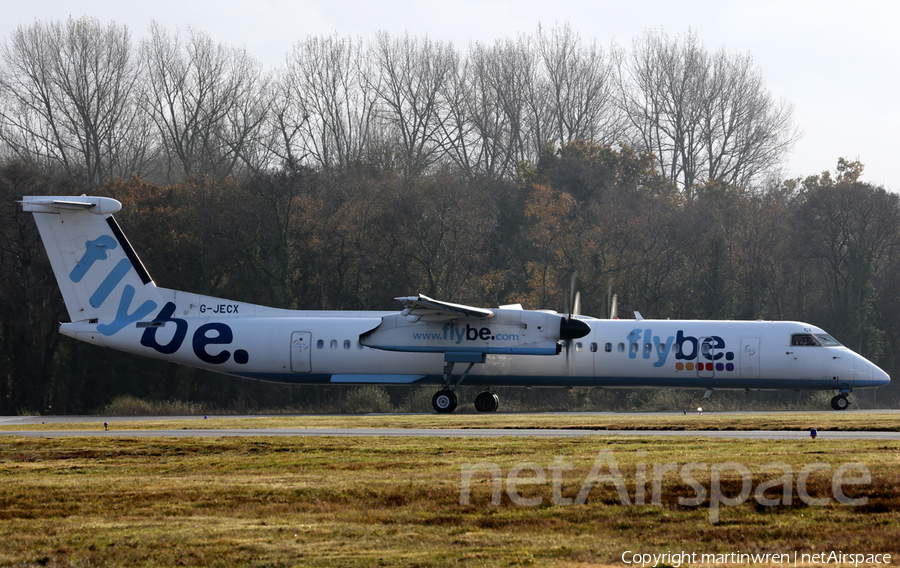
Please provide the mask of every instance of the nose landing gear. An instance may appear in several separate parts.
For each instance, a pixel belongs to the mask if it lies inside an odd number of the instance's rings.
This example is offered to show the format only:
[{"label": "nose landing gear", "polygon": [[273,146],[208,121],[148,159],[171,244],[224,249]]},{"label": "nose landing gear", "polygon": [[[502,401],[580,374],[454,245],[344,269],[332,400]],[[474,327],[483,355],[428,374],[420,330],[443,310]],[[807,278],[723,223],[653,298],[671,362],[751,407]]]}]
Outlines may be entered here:
[{"label": "nose landing gear", "polygon": [[831,398],[831,405],[834,410],[846,410],[849,406],[849,402],[847,398],[847,393],[841,393]]}]

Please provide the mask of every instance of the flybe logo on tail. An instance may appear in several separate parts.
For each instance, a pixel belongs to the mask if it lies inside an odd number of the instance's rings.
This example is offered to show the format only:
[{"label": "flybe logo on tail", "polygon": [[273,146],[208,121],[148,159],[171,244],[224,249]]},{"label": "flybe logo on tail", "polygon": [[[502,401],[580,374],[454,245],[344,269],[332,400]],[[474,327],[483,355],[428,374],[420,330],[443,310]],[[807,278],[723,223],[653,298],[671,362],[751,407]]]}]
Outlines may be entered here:
[{"label": "flybe logo on tail", "polygon": [[[118,305],[115,318],[108,324],[101,324],[97,326],[98,332],[106,336],[113,335],[131,323],[141,320],[152,312],[157,306],[156,302],[148,299],[130,313],[128,311],[134,298],[136,291],[133,286],[126,284]],[[108,235],[102,235],[95,240],[87,241],[85,253],[79,260],[69,275],[70,280],[75,283],[81,282],[87,274],[99,262],[107,260],[108,256],[107,251],[118,248],[118,244],[114,238]],[[129,259],[121,259],[111,270],[92,294],[89,300],[91,307],[98,308],[104,304],[115,288],[125,277],[132,267]]]},{"label": "flybe logo on tail", "polygon": [[91,241],[87,241],[85,253],[76,265],[70,274],[70,279],[76,283],[80,282],[96,261],[102,261],[107,259],[107,250],[112,250],[117,248],[118,244],[110,235],[102,235],[98,239]]},{"label": "flybe logo on tail", "polygon": [[[246,364],[249,360],[249,353],[241,348],[232,353],[226,349],[216,350],[214,346],[231,344],[233,340],[233,330],[225,323],[211,322],[196,328],[191,340],[191,347],[199,360],[212,364],[220,364],[232,359],[239,364]],[[167,355],[177,352],[187,337],[188,323],[184,319],[173,317],[176,305],[168,301],[153,321],[164,324],[171,321],[175,326],[175,332],[167,343],[162,344],[157,339],[157,327],[147,327],[141,337],[140,344]],[[126,284],[123,289],[115,317],[110,323],[98,324],[97,331],[106,336],[113,335],[130,324],[143,319],[156,309],[157,303],[151,300],[146,300],[129,314],[136,292],[134,285]],[[108,251],[118,248],[119,243],[110,235],[102,235],[95,240],[87,241],[85,252],[69,275],[71,282],[80,283],[90,271],[97,270],[101,263],[109,258]],[[89,297],[91,307],[98,308],[104,304],[115,289],[132,269],[133,265],[129,259],[123,258],[116,263]],[[237,313],[237,305],[223,305],[222,312]]]},{"label": "flybe logo on tail", "polygon": [[630,344],[629,358],[635,359],[641,351],[643,359],[650,359],[655,354],[657,360],[652,364],[656,367],[664,366],[670,354],[674,354],[676,361],[676,370],[693,370],[696,360],[697,370],[718,371],[734,371],[733,361],[735,357],[733,351],[726,351],[726,344],[723,338],[718,336],[693,337],[684,334],[683,330],[678,330],[675,336],[669,336],[664,339],[659,336],[653,335],[652,329],[633,329],[627,337]]}]

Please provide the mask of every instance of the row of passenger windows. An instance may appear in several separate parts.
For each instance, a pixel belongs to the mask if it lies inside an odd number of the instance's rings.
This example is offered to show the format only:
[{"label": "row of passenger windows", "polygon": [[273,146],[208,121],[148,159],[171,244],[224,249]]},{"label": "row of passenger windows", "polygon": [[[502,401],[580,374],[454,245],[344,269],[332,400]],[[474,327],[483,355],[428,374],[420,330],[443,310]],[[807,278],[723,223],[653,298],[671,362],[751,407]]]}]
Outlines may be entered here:
[{"label": "row of passenger windows", "polygon": [[[339,347],[339,341],[333,338],[329,343],[329,348],[336,351]],[[351,340],[345,339],[342,344],[343,349],[350,350],[352,346]],[[325,349],[325,340],[320,339],[316,343],[317,349]],[[607,353],[612,352],[613,347],[613,343],[606,343],[604,348]],[[598,344],[593,341],[590,345],[591,352],[598,352]],[[625,353],[625,343],[618,343],[617,348],[618,352]],[[583,350],[583,342],[576,342],[575,347],[579,353]],[[645,352],[650,353],[653,345],[647,342],[644,346]],[[637,343],[631,343],[631,351],[637,353],[639,348]],[[679,351],[677,343],[671,346],[674,353]],[[665,346],[661,344],[659,347],[660,354],[665,351]],[[363,349],[363,345],[357,342],[357,349]],[[708,350],[708,346],[704,345],[705,351]]]},{"label": "row of passenger windows", "polygon": [[[346,350],[351,350],[353,343],[348,339],[343,340],[342,345],[336,338],[329,341],[329,349],[336,350],[341,346]],[[325,348],[325,340],[319,339],[316,343],[316,348],[321,350]],[[606,343],[604,348],[607,353],[612,352],[613,347],[613,343]],[[593,341],[590,345],[591,352],[598,352],[598,344]],[[617,348],[618,352],[625,353],[625,343],[618,343]],[[576,342],[575,347],[579,353],[583,350],[583,342]],[[631,347],[632,352],[638,353],[638,344],[632,342]],[[650,353],[652,349],[652,344],[646,343],[644,348],[647,353]],[[678,353],[678,345],[674,344],[672,348],[674,352]],[[357,341],[356,346],[360,350],[365,347]],[[665,346],[660,344],[660,353],[665,352]]]},{"label": "row of passenger windows", "polygon": [[[792,346],[837,346],[842,345],[830,336],[825,334],[793,334],[791,341]],[[348,338],[341,343],[344,350],[351,350],[353,343]],[[329,341],[329,349],[338,350],[339,342],[336,338]],[[616,346],[616,351],[623,354],[626,350],[626,344],[620,341]],[[652,343],[644,343],[643,348],[644,354],[650,354],[653,349]],[[701,351],[704,355],[708,354],[711,346],[705,342],[700,345]],[[639,343],[630,343],[630,351],[637,354],[640,349]],[[604,351],[610,354],[613,350],[613,343],[607,342],[604,346]],[[677,343],[672,343],[671,348],[672,353],[678,354],[681,346]],[[599,344],[593,341],[590,345],[590,352],[598,352]],[[316,344],[317,349],[325,349],[325,343],[324,339],[319,339]],[[575,342],[575,350],[580,353],[584,347],[583,342]],[[661,343],[657,346],[660,354],[666,353],[666,345]],[[360,351],[364,346],[357,342],[356,346]]]},{"label": "row of passenger windows", "polygon": [[[629,343],[631,353],[638,353],[641,348],[638,343]],[[626,344],[621,342],[616,345],[616,351],[623,354],[626,350]],[[650,343],[645,343],[643,346],[644,353],[649,354],[653,351],[653,345]],[[701,352],[707,355],[710,351],[710,345],[706,343],[701,343]],[[610,354],[613,350],[613,345],[610,341],[604,344],[604,351]],[[674,342],[670,348],[672,353],[680,353],[680,345]],[[597,352],[599,347],[598,343],[592,342],[590,345],[590,352]],[[658,344],[658,350],[660,354],[666,353],[666,344]],[[575,349],[578,353],[583,350],[583,344],[580,342],[575,342]]]},{"label": "row of passenger windows", "polygon": [[[338,350],[339,342],[335,339],[331,339],[329,345],[331,350]],[[350,350],[352,346],[351,340],[345,339],[342,344],[343,349]],[[325,349],[325,342],[323,339],[319,339],[316,344],[317,349]],[[359,350],[363,349],[363,345],[357,342],[356,345]]]}]

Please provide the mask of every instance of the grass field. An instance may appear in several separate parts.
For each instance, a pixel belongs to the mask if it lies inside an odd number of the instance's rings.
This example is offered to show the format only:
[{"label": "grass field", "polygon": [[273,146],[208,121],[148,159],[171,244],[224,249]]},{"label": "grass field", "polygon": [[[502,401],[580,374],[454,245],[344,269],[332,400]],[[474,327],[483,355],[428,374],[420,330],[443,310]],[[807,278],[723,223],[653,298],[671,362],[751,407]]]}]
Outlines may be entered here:
[{"label": "grass field", "polygon": [[[0,566],[624,566],[623,553],[697,552],[696,565],[722,565],[698,560],[701,554],[764,553],[798,555],[798,565],[826,563],[803,561],[803,554],[835,552],[900,556],[900,443],[880,441],[787,440],[783,441],[621,437],[468,439],[462,438],[279,438],[128,438],[126,431],[118,438],[0,438]],[[833,491],[834,474],[842,464],[859,463],[871,476],[840,488],[848,498],[867,500],[856,507],[838,502]],[[717,523],[710,520],[714,489],[721,487],[722,500],[738,502],[744,484],[738,466],[748,470],[752,489],[740,505],[719,507]],[[656,505],[652,502],[652,470],[664,463],[674,464],[661,480]],[[503,477],[499,505],[493,504],[492,465]],[[824,504],[810,504],[799,498],[801,487]],[[755,495],[758,489],[763,498],[783,502],[775,507],[761,504]],[[521,428],[513,417],[497,415],[479,420],[505,420]],[[645,486],[644,504],[635,504],[639,485]],[[616,482],[621,479],[628,503],[623,504]],[[737,463],[719,474],[712,464]],[[588,486],[583,504],[569,503]],[[572,427],[579,417],[554,417]],[[571,463],[571,468],[557,468],[554,481],[554,461]],[[459,416],[454,426],[477,427]],[[689,479],[683,478],[684,466],[695,464]],[[763,470],[770,463],[782,463],[780,471]],[[679,503],[679,498],[700,501],[697,505]],[[341,426],[326,418],[321,426]],[[765,562],[731,562],[740,565],[759,565]],[[460,503],[467,486],[469,503]],[[387,422],[407,417],[380,417]],[[785,486],[792,492],[785,505]],[[809,478],[799,482],[805,467]]]}]

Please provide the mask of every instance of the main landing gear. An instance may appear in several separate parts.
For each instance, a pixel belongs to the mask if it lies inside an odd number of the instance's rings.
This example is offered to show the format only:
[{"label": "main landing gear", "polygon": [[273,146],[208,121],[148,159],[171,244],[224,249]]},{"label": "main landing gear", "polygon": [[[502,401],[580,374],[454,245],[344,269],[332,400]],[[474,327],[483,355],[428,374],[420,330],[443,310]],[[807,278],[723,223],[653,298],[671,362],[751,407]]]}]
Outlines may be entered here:
[{"label": "main landing gear", "polygon": [[451,413],[458,407],[458,400],[456,395],[452,390],[444,389],[435,393],[432,399],[432,405],[436,412],[441,413]]},{"label": "main landing gear", "polygon": [[[444,370],[444,388],[433,395],[432,406],[437,413],[444,414],[452,413],[458,407],[458,399],[455,392],[477,362],[483,362],[483,355],[478,354],[480,359],[463,358],[459,361],[447,361]],[[495,412],[499,406],[499,397],[489,390],[477,394],[474,403],[477,412]],[[468,366],[465,371],[451,388],[452,372],[455,362],[467,362]]]},{"label": "main landing gear", "polygon": [[834,410],[846,410],[849,406],[849,402],[847,396],[848,393],[841,393],[831,398],[831,405]]},{"label": "main landing gear", "polygon": [[[452,390],[444,389],[435,393],[432,399],[432,404],[435,411],[442,414],[447,413],[452,413],[458,406],[458,398]],[[475,409],[479,412],[495,412],[499,406],[499,398],[497,394],[489,391],[483,391],[476,396],[474,402]]]},{"label": "main landing gear", "polygon": [[480,393],[475,397],[474,403],[475,409],[479,412],[495,412],[499,406],[499,398],[496,394],[487,390]]}]

